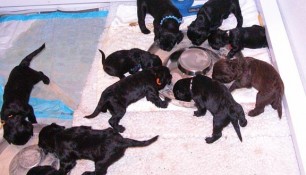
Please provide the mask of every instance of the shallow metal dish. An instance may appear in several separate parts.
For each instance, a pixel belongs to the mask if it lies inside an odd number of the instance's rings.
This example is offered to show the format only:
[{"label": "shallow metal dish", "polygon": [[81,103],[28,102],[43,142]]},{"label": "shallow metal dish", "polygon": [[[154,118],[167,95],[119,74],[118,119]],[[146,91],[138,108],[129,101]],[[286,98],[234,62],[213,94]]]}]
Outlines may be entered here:
[{"label": "shallow metal dish", "polygon": [[59,168],[59,161],[54,155],[50,154],[45,154],[42,149],[37,146],[39,145],[32,145],[24,148],[15,155],[11,162],[9,166],[9,174],[12,175],[20,175],[25,174],[33,167],[37,166],[50,165],[57,169]]},{"label": "shallow metal dish", "polygon": [[167,52],[159,49],[156,43],[153,43],[148,51],[159,56],[163,63],[163,65],[169,68],[172,75],[172,80],[171,84],[166,86],[163,90],[160,90],[160,94],[162,98],[167,97],[171,99],[171,103],[177,106],[185,107],[190,108],[194,108],[194,101],[188,102],[181,101],[175,99],[174,95],[172,90],[174,85],[177,81],[181,79],[195,76],[197,74],[202,74],[211,77],[212,73],[213,64],[220,59],[225,57],[228,51],[227,47],[219,50],[214,50],[209,46],[207,42],[205,42],[199,47],[192,46],[192,44],[189,40],[186,35],[185,36],[182,42],[173,48],[171,52]]}]

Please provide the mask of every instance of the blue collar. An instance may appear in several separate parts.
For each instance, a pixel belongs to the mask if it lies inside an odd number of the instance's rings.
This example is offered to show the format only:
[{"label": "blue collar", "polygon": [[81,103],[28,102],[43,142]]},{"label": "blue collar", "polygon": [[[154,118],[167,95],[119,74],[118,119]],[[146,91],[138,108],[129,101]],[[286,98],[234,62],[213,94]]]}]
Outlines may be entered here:
[{"label": "blue collar", "polygon": [[142,67],[140,66],[142,65],[138,64],[136,66],[130,69],[131,72],[136,73],[138,71],[140,71],[138,70]]},{"label": "blue collar", "polygon": [[179,24],[182,23],[182,19],[180,19],[174,16],[170,15],[169,16],[165,16],[160,22],[160,25],[162,25],[164,21],[164,20],[168,19],[172,19],[176,20]]}]

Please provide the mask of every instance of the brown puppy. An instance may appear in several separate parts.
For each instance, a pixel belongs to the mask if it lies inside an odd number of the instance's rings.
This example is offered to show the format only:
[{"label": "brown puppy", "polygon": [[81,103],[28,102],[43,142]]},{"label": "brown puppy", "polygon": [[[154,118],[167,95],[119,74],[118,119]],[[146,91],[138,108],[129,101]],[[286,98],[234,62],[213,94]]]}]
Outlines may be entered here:
[{"label": "brown puppy", "polygon": [[264,106],[271,104],[272,107],[278,111],[279,119],[282,115],[282,107],[281,103],[284,92],[284,85],[280,76],[273,66],[263,61],[250,57],[246,57],[242,59],[238,59],[228,60],[222,59],[215,63],[213,70],[212,78],[219,81],[223,83],[228,83],[234,81],[229,89],[231,92],[239,88],[249,88],[253,87],[258,90],[256,98],[256,103],[255,108],[248,113],[249,116],[256,116],[264,112]]}]

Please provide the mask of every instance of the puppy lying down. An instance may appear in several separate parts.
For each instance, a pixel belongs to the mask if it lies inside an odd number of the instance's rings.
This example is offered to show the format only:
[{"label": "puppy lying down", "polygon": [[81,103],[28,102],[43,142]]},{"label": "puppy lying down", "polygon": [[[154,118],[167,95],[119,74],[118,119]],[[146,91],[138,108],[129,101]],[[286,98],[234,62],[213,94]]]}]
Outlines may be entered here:
[{"label": "puppy lying down", "polygon": [[101,112],[105,113],[108,109],[112,116],[109,120],[109,124],[118,132],[124,132],[125,128],[119,124],[119,122],[126,112],[127,107],[131,104],[145,97],[148,101],[152,102],[156,106],[160,108],[166,108],[170,100],[166,98],[164,101],[159,97],[159,90],[163,89],[166,85],[171,83],[172,77],[168,68],[164,66],[155,67],[141,71],[122,79],[106,88],[102,93],[99,101],[93,113],[84,118],[93,118],[97,116]]},{"label": "puppy lying down", "polygon": [[22,145],[26,144],[33,134],[33,127],[32,123],[37,123],[33,108],[29,103],[30,94],[35,84],[39,83],[41,80],[45,84],[49,84],[50,80],[43,72],[34,70],[29,67],[31,62],[34,57],[38,54],[45,48],[45,43],[42,46],[24,58],[20,63],[20,64],[13,69],[10,74],[6,86],[5,84],[3,99],[3,104],[1,110],[1,124],[3,125],[4,131],[3,137],[10,143],[17,145]]},{"label": "puppy lying down", "polygon": [[249,48],[254,49],[259,48],[268,47],[268,45],[265,32],[265,28],[261,26],[257,25],[252,25],[254,26],[239,28],[235,28],[228,31],[225,31],[218,29],[211,34],[208,38],[209,45],[213,48],[213,49],[218,50],[228,44],[230,44],[231,48],[231,49],[227,55],[227,58],[232,58],[235,54],[239,52],[245,48]]},{"label": "puppy lying down", "polygon": [[205,139],[207,143],[212,143],[219,139],[222,135],[222,129],[231,122],[241,142],[242,138],[239,125],[243,127],[247,126],[247,120],[245,119],[245,115],[242,106],[235,101],[232,96],[228,89],[222,84],[206,76],[201,75],[197,75],[192,78],[187,78],[179,80],[174,84],[173,91],[175,98],[179,100],[185,101],[189,101],[193,100],[197,109],[198,110],[194,112],[194,116],[200,117],[205,115],[208,110],[213,116],[213,130],[212,137],[208,137]]},{"label": "puppy lying down", "polygon": [[254,87],[258,92],[256,96],[256,101],[255,108],[248,113],[249,116],[256,116],[264,112],[265,106],[271,104],[272,108],[277,110],[280,119],[282,115],[282,99],[284,92],[284,85],[280,76],[273,66],[263,61],[250,57],[246,57],[242,59],[238,59],[228,60],[222,59],[214,64],[212,78],[223,83],[229,83],[234,81],[229,89],[232,93],[235,89],[244,88],[249,88]]},{"label": "puppy lying down", "polygon": [[62,174],[67,174],[76,165],[76,161],[80,159],[84,159],[91,160],[95,162],[95,172],[86,172],[83,174],[90,174],[105,175],[109,166],[123,157],[125,152],[127,148],[132,147],[142,147],[150,145],[158,139],[158,135],[148,140],[144,141],[139,141],[122,137],[122,136],[111,128],[103,130],[94,130],[90,127],[84,126],[74,127],[66,129],[62,126],[53,123],[43,128],[39,134],[39,139],[38,146],[43,149],[44,153],[53,153],[59,158],[60,162],[60,167],[58,171]]},{"label": "puppy lying down", "polygon": [[238,28],[242,27],[243,22],[243,18],[240,7],[239,0],[208,0],[200,9],[197,14],[197,15],[196,19],[188,26],[187,35],[188,39],[189,38],[193,45],[197,45],[197,46],[201,45],[204,41],[206,41],[211,33],[216,30],[221,26],[224,19],[228,18],[230,14],[232,14],[236,17],[237,23],[236,27]]},{"label": "puppy lying down", "polygon": [[162,66],[162,62],[159,56],[150,53],[150,52],[142,50],[137,48],[132,48],[134,49],[126,50],[121,50],[111,53],[106,59],[103,50],[99,50],[102,55],[102,65],[105,72],[110,75],[113,76],[119,77],[120,79],[124,78],[126,73],[129,72],[127,73],[133,74],[137,72],[141,69],[145,69],[157,66]]}]

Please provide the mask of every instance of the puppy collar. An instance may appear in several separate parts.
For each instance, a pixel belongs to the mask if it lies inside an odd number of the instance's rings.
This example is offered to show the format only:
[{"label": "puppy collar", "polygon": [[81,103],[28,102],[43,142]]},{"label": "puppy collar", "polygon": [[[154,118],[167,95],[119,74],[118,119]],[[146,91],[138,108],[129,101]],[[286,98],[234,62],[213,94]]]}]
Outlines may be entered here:
[{"label": "puppy collar", "polygon": [[156,78],[156,84],[160,86],[161,85],[163,84],[160,82],[160,78]]},{"label": "puppy collar", "polygon": [[139,65],[138,63],[136,66],[130,69],[131,72],[135,72],[139,70],[141,67],[140,63]]},{"label": "puppy collar", "polygon": [[226,32],[227,36],[229,36],[230,31],[228,29]]},{"label": "puppy collar", "polygon": [[177,23],[181,24],[182,23],[182,19],[180,18],[178,18],[172,15],[167,15],[169,16],[165,16],[160,22],[160,25],[162,25],[165,20],[168,19],[173,19],[177,21]]},{"label": "puppy collar", "polygon": [[0,127],[0,129],[5,125],[5,121],[3,120],[1,120]]},{"label": "puppy collar", "polygon": [[[0,125],[0,130],[5,124],[5,120],[1,120]],[[10,116],[7,117],[9,118],[14,117],[12,116],[14,115],[10,115]]]}]

